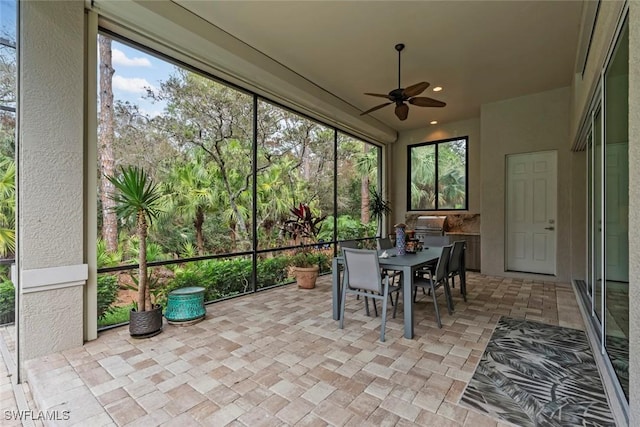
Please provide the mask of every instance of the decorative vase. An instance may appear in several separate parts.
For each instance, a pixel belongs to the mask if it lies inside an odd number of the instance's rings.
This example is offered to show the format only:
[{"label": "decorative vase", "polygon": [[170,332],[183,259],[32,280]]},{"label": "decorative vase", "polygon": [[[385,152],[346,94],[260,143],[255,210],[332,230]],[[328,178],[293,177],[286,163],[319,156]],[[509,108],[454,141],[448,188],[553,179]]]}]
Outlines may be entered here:
[{"label": "decorative vase", "polygon": [[141,312],[133,310],[130,311],[130,318],[129,329],[131,337],[136,338],[148,338],[159,334],[162,330],[162,306],[156,305],[150,310]]},{"label": "decorative vase", "polygon": [[306,289],[311,289],[315,288],[317,278],[319,274],[319,266],[315,266],[311,267],[293,267],[292,270],[293,274],[294,274],[299,288]]},{"label": "decorative vase", "polygon": [[397,256],[401,256],[406,254],[406,240],[405,231],[406,225],[402,223],[394,225],[396,232],[396,240]]}]

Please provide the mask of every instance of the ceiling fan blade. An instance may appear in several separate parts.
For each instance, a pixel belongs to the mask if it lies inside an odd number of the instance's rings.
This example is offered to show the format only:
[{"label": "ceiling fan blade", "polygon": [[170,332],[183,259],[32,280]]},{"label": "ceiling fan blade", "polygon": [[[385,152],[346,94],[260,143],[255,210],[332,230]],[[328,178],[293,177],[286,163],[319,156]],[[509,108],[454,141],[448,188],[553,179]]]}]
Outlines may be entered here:
[{"label": "ceiling fan blade", "polygon": [[377,97],[381,97],[389,99],[391,99],[388,94],[383,94],[369,93],[365,93],[365,95],[367,95]]},{"label": "ceiling fan blade", "polygon": [[407,104],[401,103],[396,106],[395,111],[396,116],[402,121],[407,119],[408,115],[409,108]]},{"label": "ceiling fan blade", "polygon": [[402,94],[406,97],[413,97],[418,95],[422,93],[430,84],[431,83],[425,82],[422,82],[415,84],[404,89]]},{"label": "ceiling fan blade", "polygon": [[392,102],[388,102],[376,106],[360,114],[362,116],[377,110],[386,106],[392,104]]},{"label": "ceiling fan blade", "polygon": [[422,107],[442,107],[446,106],[446,103],[441,101],[426,97],[413,97],[415,98],[410,98],[408,101],[410,104]]}]

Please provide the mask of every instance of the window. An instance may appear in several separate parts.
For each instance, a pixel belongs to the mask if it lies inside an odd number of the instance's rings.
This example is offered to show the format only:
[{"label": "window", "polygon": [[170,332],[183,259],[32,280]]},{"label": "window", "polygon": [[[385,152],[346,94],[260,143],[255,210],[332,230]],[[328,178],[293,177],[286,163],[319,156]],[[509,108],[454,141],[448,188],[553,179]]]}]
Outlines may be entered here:
[{"label": "window", "polygon": [[[289,265],[298,244],[308,243],[318,257],[323,273],[328,271],[330,263],[321,261],[333,255],[336,240],[360,239],[363,246],[373,246],[378,223],[370,211],[369,196],[381,188],[381,148],[197,70],[157,54],[151,54],[134,42],[100,33],[98,40],[99,65],[98,134],[98,175],[106,183],[98,182],[98,212],[97,229],[99,326],[103,327],[128,321],[130,308],[128,296],[118,294],[121,285],[135,283],[138,252],[135,224],[118,217],[108,203],[113,203],[107,177],[120,173],[120,166],[139,166],[147,172],[163,193],[163,213],[148,230],[147,253],[151,282],[160,297],[176,287],[205,286],[205,301],[212,301],[292,282]],[[315,215],[323,219],[313,242],[298,240],[284,232],[284,226],[292,216],[291,208],[307,203]]]},{"label": "window", "polygon": [[15,257],[15,219],[16,211],[15,188],[15,174],[16,170],[15,157],[16,135],[15,129],[16,119],[16,87],[17,67],[16,40],[17,2],[13,1],[1,0],[0,5],[0,180],[3,184],[3,190],[0,194],[0,325],[15,322],[15,290],[13,284],[10,280],[10,266],[13,262]]},{"label": "window", "polygon": [[370,199],[372,191],[379,193],[379,169],[381,150],[377,147],[338,131],[337,160],[337,240],[344,240],[357,239],[376,236],[378,219],[372,216],[370,210]]},{"label": "window", "polygon": [[467,185],[468,145],[468,137],[456,138],[408,146],[408,210],[466,210],[468,205]]}]

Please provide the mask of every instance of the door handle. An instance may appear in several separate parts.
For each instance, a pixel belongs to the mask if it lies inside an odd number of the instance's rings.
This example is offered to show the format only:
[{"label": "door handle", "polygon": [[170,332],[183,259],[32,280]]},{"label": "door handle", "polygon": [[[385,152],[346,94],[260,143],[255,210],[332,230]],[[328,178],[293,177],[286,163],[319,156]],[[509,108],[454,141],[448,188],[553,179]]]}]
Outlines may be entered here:
[{"label": "door handle", "polygon": [[543,229],[548,230],[554,230],[554,227],[550,226],[552,227],[546,227]]}]

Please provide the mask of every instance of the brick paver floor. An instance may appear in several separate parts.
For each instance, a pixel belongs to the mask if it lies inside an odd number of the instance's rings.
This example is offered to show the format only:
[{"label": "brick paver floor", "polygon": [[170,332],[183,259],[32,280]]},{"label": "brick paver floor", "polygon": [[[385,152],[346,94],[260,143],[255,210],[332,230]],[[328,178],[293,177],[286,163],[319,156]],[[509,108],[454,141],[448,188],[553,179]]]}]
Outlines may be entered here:
[{"label": "brick paver floor", "polygon": [[440,296],[443,329],[436,328],[431,297],[421,296],[415,306],[415,339],[403,339],[402,304],[398,310],[398,317],[387,322],[386,343],[379,342],[380,318],[365,316],[363,301],[348,297],[345,327],[342,331],[331,317],[331,277],[323,276],[314,290],[302,290],[293,285],[209,305],[206,320],[188,327],[166,325],[162,334],[147,340],[130,339],[127,327],[101,333],[98,339],[78,348],[27,362],[29,385],[39,409],[45,411],[69,411],[69,420],[56,425],[108,426],[267,426],[370,426],[397,425],[495,427],[507,425],[458,405],[459,399],[472,375],[498,319],[503,315],[580,329],[584,328],[572,287],[567,284],[492,277],[470,272],[468,279],[468,302],[464,302],[455,288],[455,313],[449,316]]}]

